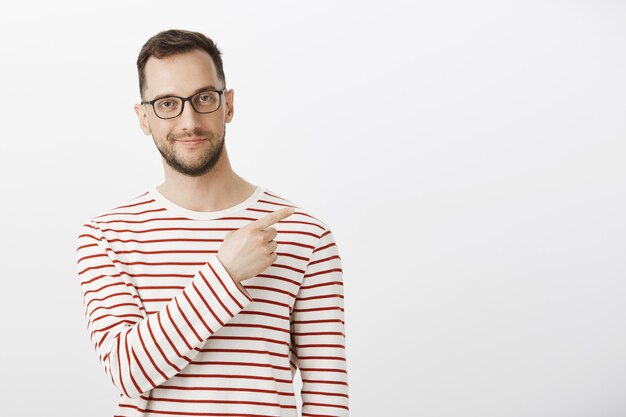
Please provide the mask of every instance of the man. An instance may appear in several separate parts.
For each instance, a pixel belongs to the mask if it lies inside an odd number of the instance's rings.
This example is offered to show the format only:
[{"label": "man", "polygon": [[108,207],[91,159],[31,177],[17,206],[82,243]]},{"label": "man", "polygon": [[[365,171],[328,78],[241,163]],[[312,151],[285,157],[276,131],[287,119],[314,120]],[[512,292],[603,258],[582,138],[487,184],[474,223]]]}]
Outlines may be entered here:
[{"label": "man", "polygon": [[121,395],[115,416],[297,416],[293,379],[298,367],[302,377],[302,416],[348,416],[348,384],[345,348],[342,266],[337,246],[328,225],[272,191],[244,180],[231,169],[225,143],[225,123],[231,122],[234,112],[234,90],[227,90],[220,52],[212,40],[199,33],[182,30],[168,30],[151,37],[142,48],[137,61],[141,103],[134,106],[143,133],[151,135],[163,159],[165,181],[127,202],[91,218],[80,229],[77,248],[77,273],[83,293],[89,336],[107,375]]}]

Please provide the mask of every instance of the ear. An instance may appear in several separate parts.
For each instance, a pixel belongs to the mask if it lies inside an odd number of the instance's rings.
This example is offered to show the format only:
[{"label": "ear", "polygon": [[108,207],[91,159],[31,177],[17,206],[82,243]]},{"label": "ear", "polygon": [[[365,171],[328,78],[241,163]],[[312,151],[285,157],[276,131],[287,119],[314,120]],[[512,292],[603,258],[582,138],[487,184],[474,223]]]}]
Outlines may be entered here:
[{"label": "ear", "polygon": [[138,118],[138,119],[141,129],[145,135],[149,135],[151,132],[148,120],[148,116],[145,110],[145,106],[141,104],[135,104],[134,107],[135,112]]},{"label": "ear", "polygon": [[228,90],[224,93],[225,97],[225,107],[226,111],[225,120],[226,123],[230,123],[234,115],[234,91],[235,90],[232,89]]}]

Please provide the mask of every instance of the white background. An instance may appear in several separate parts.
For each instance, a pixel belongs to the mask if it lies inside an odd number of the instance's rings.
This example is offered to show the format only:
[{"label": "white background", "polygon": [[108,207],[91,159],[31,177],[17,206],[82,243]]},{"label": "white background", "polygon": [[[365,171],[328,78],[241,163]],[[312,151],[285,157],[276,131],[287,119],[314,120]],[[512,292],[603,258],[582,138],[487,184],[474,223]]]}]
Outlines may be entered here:
[{"label": "white background", "polygon": [[3,416],[112,416],[118,395],[107,379],[88,340],[74,260],[77,230],[90,216],[128,200],[163,180],[160,153],[139,128],[131,105],[139,99],[135,61],[143,42],[162,29],[179,28],[202,31],[222,48],[228,88],[235,89],[235,119],[227,127],[226,141],[234,170],[250,182],[260,184],[312,211],[329,225],[336,236],[343,261],[351,416],[358,417],[396,416],[469,417],[617,417],[626,415],[626,142],[626,1],[459,1],[368,2],[188,1],[20,2],[0,12],[1,213],[0,220],[2,264],[0,412]]}]

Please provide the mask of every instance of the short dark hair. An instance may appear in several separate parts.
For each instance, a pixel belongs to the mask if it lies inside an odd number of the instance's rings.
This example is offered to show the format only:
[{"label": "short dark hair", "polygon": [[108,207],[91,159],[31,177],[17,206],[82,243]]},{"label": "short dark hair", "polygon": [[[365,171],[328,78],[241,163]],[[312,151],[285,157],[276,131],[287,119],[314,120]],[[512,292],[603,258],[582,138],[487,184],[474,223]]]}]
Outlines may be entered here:
[{"label": "short dark hair", "polygon": [[137,58],[137,66],[139,78],[139,84],[140,94],[142,98],[146,87],[145,70],[145,66],[149,58],[152,56],[159,59],[180,53],[188,52],[194,50],[202,50],[207,52],[212,59],[216,67],[218,77],[225,86],[225,78],[221,56],[222,52],[218,48],[215,42],[201,33],[179,29],[170,29],[158,33],[150,38],[143,46]]}]

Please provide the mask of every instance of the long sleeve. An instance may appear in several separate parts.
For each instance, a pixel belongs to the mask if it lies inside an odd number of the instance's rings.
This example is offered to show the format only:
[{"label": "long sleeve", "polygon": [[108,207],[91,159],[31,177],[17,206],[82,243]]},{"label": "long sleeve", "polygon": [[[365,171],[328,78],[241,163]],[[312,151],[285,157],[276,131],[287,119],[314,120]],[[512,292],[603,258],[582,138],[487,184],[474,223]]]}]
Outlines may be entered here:
[{"label": "long sleeve", "polygon": [[345,340],[343,276],[340,254],[332,233],[328,228],[322,234],[311,256],[291,314],[291,324],[292,356],[296,363],[291,365],[300,369],[302,380],[302,416],[349,416],[348,381]]},{"label": "long sleeve", "polygon": [[118,261],[108,253],[114,254],[102,232],[94,222],[89,222],[80,228],[76,253],[77,273],[83,293],[83,305],[90,339],[107,374],[118,390],[127,396],[135,398],[167,381],[188,365],[199,352],[199,346],[253,300],[245,290],[237,285],[215,255],[209,257],[186,286],[157,312],[147,315],[135,287],[129,282],[127,274],[117,266]]}]

